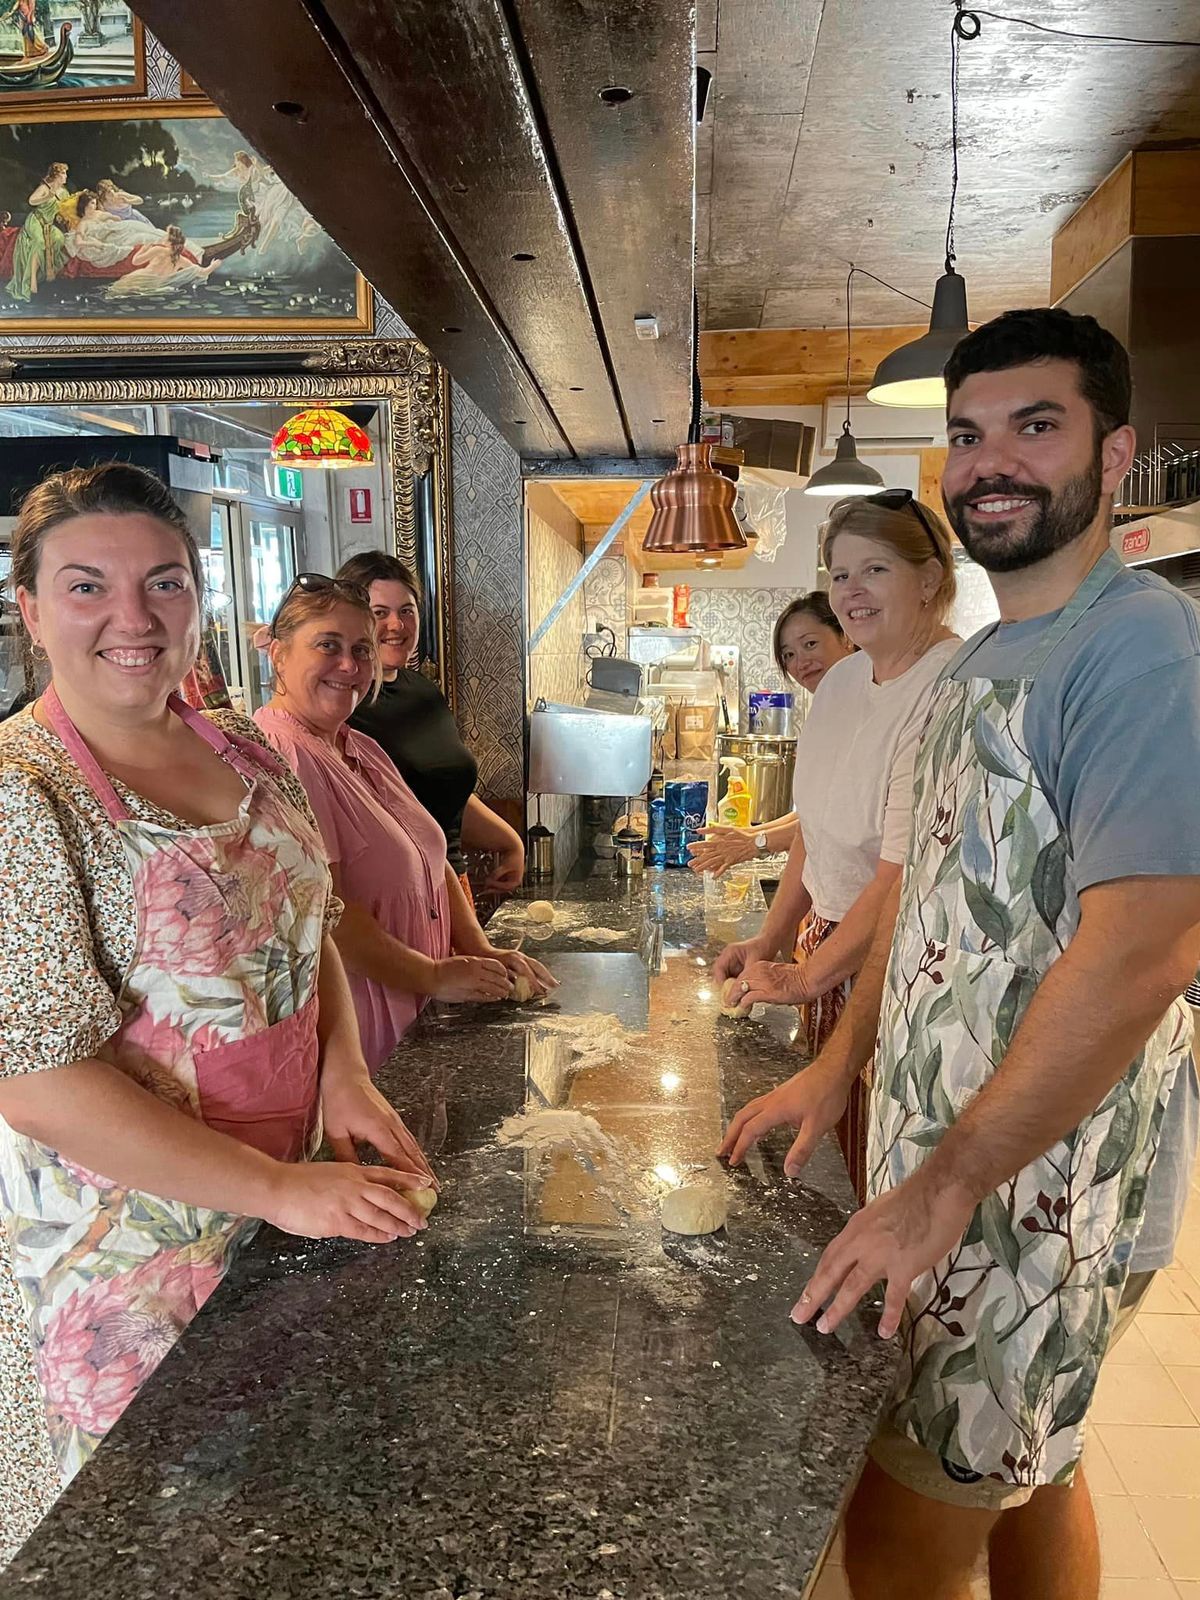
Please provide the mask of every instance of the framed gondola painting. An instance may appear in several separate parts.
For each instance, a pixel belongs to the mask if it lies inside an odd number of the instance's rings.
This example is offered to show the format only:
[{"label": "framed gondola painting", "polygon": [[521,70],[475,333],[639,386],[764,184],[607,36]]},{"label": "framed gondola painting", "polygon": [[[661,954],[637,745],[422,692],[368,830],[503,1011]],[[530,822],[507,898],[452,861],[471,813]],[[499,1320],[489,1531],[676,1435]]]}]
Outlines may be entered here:
[{"label": "framed gondola painting", "polygon": [[10,114],[0,101],[0,335],[36,332],[46,334],[212,332],[372,331],[370,287],[312,215],[214,107],[195,103],[143,101],[135,113],[130,106],[92,106]]},{"label": "framed gondola painting", "polygon": [[122,0],[7,0],[0,0],[0,108],[136,97],[146,93],[145,43],[142,23]]}]

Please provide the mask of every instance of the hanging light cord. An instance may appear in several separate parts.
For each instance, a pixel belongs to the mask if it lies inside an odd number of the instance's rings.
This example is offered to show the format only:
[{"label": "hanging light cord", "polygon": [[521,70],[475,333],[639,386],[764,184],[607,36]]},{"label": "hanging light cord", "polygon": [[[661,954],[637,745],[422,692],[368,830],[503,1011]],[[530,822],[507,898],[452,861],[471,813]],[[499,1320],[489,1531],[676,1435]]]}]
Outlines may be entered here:
[{"label": "hanging light cord", "polygon": [[843,431],[846,436],[851,433],[851,353],[852,331],[852,286],[856,268],[851,262],[846,284],[846,326],[847,338],[846,361],[846,417]]},{"label": "hanging light cord", "polygon": [[932,309],[930,304],[912,295],[866,269],[861,268],[854,264],[850,264],[851,273],[866,277],[895,293],[928,310]]},{"label": "hanging light cord", "polygon": [[688,435],[688,444],[697,444],[700,440],[700,423],[703,401],[702,384],[700,375],[699,352],[699,325],[698,296],[694,289],[693,296],[693,358],[692,381],[692,409]]},{"label": "hanging light cord", "polygon": [[979,36],[980,28],[979,18],[984,18],[1030,29],[1046,34],[1081,42],[1159,48],[1200,48],[1200,40],[1166,40],[1073,31],[1049,26],[1027,19],[974,8],[968,11],[963,9],[963,0],[956,0],[958,10],[954,20],[954,33],[956,38],[973,39]]},{"label": "hanging light cord", "polygon": [[952,181],[946,233],[944,270],[947,274],[953,272],[956,258],[954,228],[960,172],[959,161],[959,45],[961,39],[978,37],[979,21],[974,19],[974,32],[969,31],[969,23],[964,27],[965,20],[974,14],[962,11],[963,0],[956,0],[957,8],[951,32],[951,121]]}]

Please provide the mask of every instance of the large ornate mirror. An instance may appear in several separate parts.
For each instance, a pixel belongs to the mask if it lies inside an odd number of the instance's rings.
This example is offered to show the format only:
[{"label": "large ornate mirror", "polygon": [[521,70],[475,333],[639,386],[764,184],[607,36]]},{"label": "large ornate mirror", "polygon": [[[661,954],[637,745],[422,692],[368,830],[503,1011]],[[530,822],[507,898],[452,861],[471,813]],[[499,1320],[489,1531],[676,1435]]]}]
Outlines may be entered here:
[{"label": "large ornate mirror", "polygon": [[[169,356],[160,341],[81,355],[54,344],[10,350],[0,365],[0,581],[6,572],[7,529],[22,489],[59,465],[111,455],[143,460],[129,441],[168,441],[198,465],[197,480],[212,487],[193,517],[209,581],[212,636],[226,679],[249,710],[262,701],[267,662],[251,641],[297,570],[331,571],[356,550],[384,547],[412,566],[423,586],[422,661],[449,693],[452,617],[449,558],[449,475],[445,376],[417,342],[368,340],[318,346],[276,340],[252,353],[213,341]],[[373,440],[373,466],[277,474],[270,463],[270,439],[292,413],[320,403],[348,412]],[[19,673],[11,612],[3,619],[0,658],[7,704]]]}]

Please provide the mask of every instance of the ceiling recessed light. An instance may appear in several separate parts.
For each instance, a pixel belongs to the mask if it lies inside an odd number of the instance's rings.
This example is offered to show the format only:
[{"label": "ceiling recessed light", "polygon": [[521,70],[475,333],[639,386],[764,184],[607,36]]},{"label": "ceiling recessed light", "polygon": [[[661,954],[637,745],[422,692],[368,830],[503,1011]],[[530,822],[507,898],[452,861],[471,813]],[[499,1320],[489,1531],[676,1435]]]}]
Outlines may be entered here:
[{"label": "ceiling recessed light", "polygon": [[301,103],[289,100],[281,100],[273,103],[273,108],[277,113],[295,120],[303,120],[306,115],[306,109]]},{"label": "ceiling recessed light", "polygon": [[512,255],[511,259],[516,262],[528,262],[533,261],[537,258],[534,254],[526,252],[517,252]]},{"label": "ceiling recessed light", "polygon": [[633,91],[626,86],[612,85],[601,89],[598,94],[602,102],[610,106],[624,104],[633,98]]},{"label": "ceiling recessed light", "polygon": [[652,419],[652,423],[659,425],[664,423],[665,419],[659,418]]},{"label": "ceiling recessed light", "polygon": [[527,425],[527,419],[519,418],[514,419],[514,425],[521,426]]},{"label": "ceiling recessed light", "polygon": [[569,392],[576,393],[580,393],[584,392],[583,388],[579,386],[570,386]]},{"label": "ceiling recessed light", "polygon": [[460,326],[452,325],[444,325],[441,331],[446,334],[458,334],[462,332],[462,328]]}]

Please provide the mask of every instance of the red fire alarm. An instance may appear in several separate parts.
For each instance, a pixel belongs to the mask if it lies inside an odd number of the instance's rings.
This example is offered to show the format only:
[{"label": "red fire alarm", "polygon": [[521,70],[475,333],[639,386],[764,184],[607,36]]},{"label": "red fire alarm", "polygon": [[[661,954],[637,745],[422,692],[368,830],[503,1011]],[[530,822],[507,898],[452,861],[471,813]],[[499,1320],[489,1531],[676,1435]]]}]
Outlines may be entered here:
[{"label": "red fire alarm", "polygon": [[348,489],[349,503],[349,521],[355,524],[370,523],[372,519],[372,496],[370,488],[362,487]]}]

